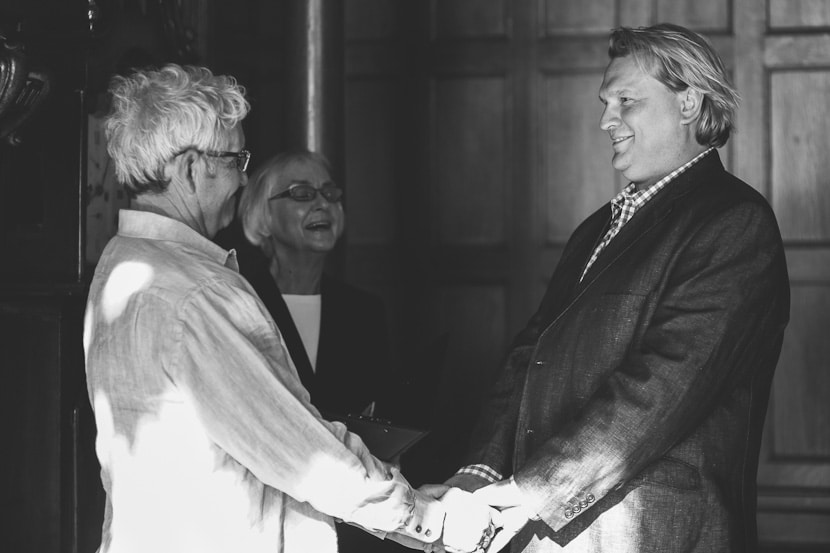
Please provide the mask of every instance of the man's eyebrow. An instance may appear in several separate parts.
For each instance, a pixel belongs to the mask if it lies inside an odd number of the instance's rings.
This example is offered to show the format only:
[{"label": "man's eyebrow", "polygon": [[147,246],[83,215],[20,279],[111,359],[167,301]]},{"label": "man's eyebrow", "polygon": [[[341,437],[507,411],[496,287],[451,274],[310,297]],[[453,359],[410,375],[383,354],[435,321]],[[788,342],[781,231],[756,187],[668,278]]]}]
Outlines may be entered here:
[{"label": "man's eyebrow", "polygon": [[605,89],[601,89],[598,95],[601,102],[605,98],[624,95],[627,96],[631,96],[636,95],[635,91],[631,88],[627,86],[619,86]]},{"label": "man's eyebrow", "polygon": [[292,179],[291,184],[294,185],[305,184],[310,186],[311,182],[307,180],[303,179]]},{"label": "man's eyebrow", "polygon": [[610,89],[605,92],[611,95],[630,94],[629,95],[634,93],[634,90],[627,86],[621,86],[615,87]]}]

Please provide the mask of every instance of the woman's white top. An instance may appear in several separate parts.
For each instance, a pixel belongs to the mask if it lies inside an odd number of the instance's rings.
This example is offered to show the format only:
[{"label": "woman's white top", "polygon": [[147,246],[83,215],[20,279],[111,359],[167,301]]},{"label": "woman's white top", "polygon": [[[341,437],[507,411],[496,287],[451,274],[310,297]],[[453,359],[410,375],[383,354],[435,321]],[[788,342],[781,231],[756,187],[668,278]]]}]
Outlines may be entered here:
[{"label": "woman's white top", "polygon": [[316,370],[316,364],[320,333],[321,319],[321,294],[305,295],[283,294],[283,298],[299,333],[313,370]]}]

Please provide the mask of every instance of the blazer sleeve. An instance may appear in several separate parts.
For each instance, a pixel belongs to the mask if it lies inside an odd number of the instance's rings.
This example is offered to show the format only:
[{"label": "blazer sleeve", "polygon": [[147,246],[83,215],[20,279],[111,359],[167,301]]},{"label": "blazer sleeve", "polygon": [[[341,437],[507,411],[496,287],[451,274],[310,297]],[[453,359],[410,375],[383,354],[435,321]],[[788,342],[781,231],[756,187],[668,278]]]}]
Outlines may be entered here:
[{"label": "blazer sleeve", "polygon": [[574,418],[538,447],[514,477],[533,510],[555,531],[569,523],[561,508],[575,497],[595,496],[597,501],[641,471],[694,431],[739,384],[751,378],[757,367],[770,364],[771,343],[778,343],[788,318],[789,286],[780,234],[771,209],[762,202],[743,201],[710,214],[679,240],[663,286],[654,297],[646,299],[640,312],[615,314],[613,324],[603,319],[584,331],[597,333],[598,341],[613,339],[613,325],[635,325],[633,342],[610,375],[593,391]]}]

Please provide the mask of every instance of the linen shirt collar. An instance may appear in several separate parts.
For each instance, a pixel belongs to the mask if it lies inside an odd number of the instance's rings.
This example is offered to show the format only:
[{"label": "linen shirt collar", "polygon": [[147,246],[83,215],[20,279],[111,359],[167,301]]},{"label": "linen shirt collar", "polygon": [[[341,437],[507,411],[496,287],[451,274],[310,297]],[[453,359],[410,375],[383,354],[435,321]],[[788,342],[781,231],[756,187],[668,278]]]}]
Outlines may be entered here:
[{"label": "linen shirt collar", "polygon": [[118,233],[120,236],[177,242],[181,243],[199,251],[216,262],[237,272],[238,268],[235,250],[227,251],[183,223],[169,217],[146,211],[129,210],[121,209],[119,213]]}]

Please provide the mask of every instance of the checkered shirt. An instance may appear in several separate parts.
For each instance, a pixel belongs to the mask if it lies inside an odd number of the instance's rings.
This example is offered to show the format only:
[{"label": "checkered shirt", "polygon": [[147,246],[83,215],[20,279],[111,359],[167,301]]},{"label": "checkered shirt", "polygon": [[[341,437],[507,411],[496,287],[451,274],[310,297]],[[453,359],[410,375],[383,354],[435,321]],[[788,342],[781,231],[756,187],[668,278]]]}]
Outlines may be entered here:
[{"label": "checkered shirt", "polygon": [[633,218],[634,214],[670,182],[689,168],[715,148],[709,148],[653,185],[644,190],[637,191],[634,183],[630,183],[616,196],[611,201],[612,214],[610,226],[602,240],[594,250],[580,277],[580,283],[587,272],[597,259],[602,251],[619,232],[624,225]]},{"label": "checkered shirt", "polygon": [[502,475],[487,465],[481,464],[474,464],[465,466],[459,469],[455,474],[470,474],[481,477],[492,483],[502,480]]}]

